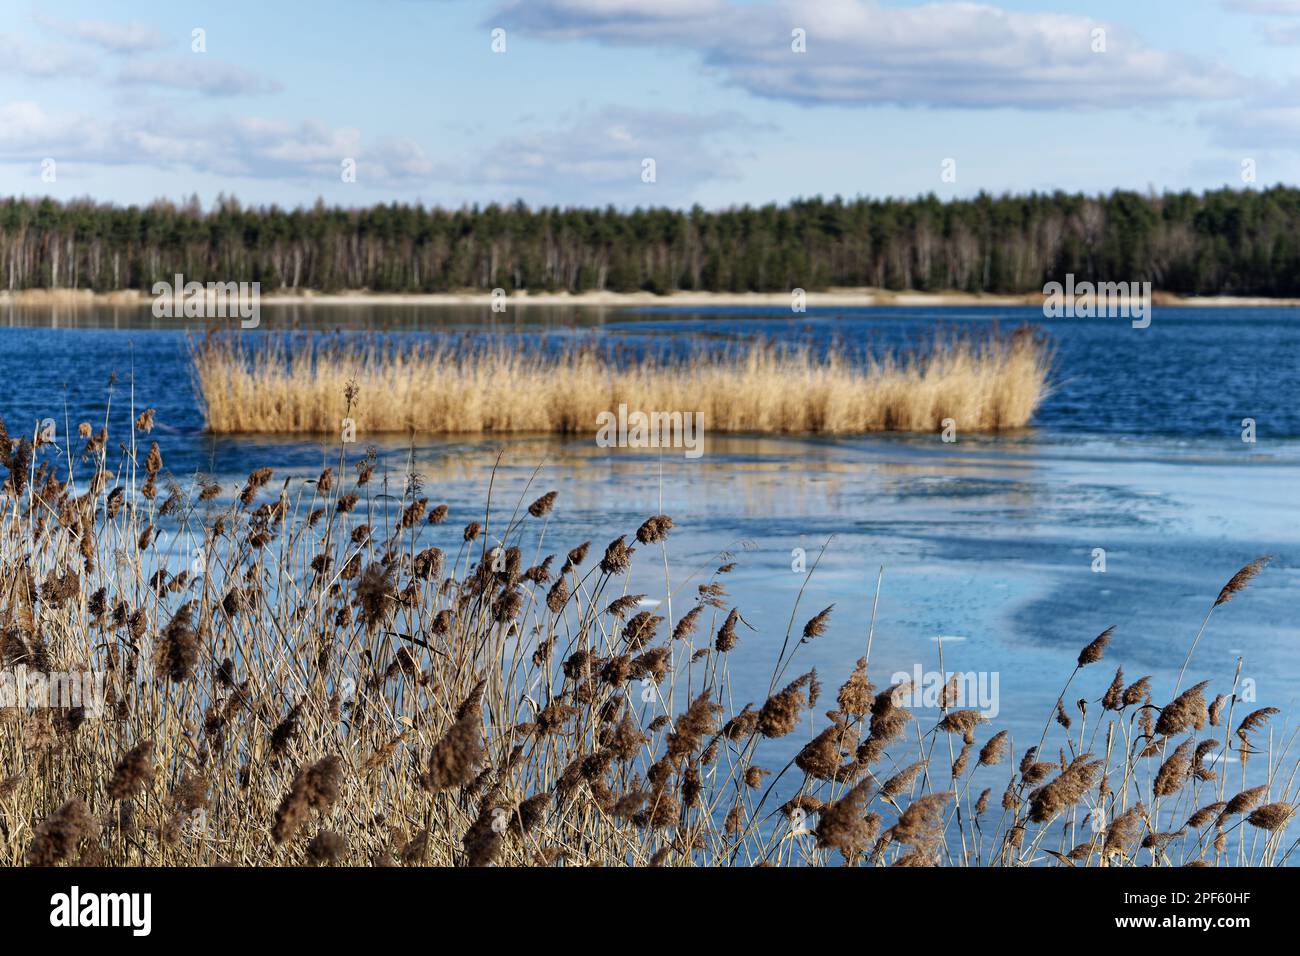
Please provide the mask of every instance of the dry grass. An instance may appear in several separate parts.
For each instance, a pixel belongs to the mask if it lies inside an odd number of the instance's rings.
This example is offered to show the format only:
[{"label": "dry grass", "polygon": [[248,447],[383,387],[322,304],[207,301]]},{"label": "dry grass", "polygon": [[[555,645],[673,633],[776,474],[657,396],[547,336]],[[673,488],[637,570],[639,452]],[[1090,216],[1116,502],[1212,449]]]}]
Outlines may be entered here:
[{"label": "dry grass", "polygon": [[614,357],[588,346],[552,356],[499,344],[462,347],[425,343],[401,346],[370,341],[325,348],[307,339],[292,345],[271,338],[212,337],[193,346],[195,379],[209,430],[220,433],[335,433],[344,415],[344,389],[354,382],[365,395],[386,397],[359,409],[354,417],[360,433],[595,433],[597,415],[625,404],[632,410],[703,412],[705,429],[717,432],[850,434],[883,431],[935,432],[951,417],[959,431],[983,432],[1024,427],[1046,393],[1050,358],[1043,341],[1028,330],[978,341],[959,339],[938,342],[926,353],[853,362],[834,354],[819,360],[808,351],[760,344],[741,351],[698,353],[685,358],[632,360]]},{"label": "dry grass", "polygon": [[[0,502],[0,673],[96,669],[107,674],[108,708],[100,718],[75,709],[0,710],[0,865],[342,864],[347,865],[712,865],[793,864],[1075,866],[1284,863],[1296,790],[1284,748],[1273,749],[1269,708],[1243,715],[1233,695],[1209,701],[1200,683],[1162,708],[1153,705],[1150,680],[1113,679],[1097,665],[1115,650],[1110,632],[1083,647],[1069,684],[1087,706],[1061,703],[1032,751],[943,696],[940,708],[914,712],[868,677],[875,608],[794,608],[784,638],[771,622],[746,622],[725,593],[729,562],[682,568],[673,555],[671,518],[656,515],[603,546],[551,541],[552,493],[453,517],[411,483],[400,497],[364,457],[305,481],[256,470],[240,488],[170,481],[159,448],[137,431],[114,462],[101,432],[64,457],[0,433],[0,462],[10,470]],[[864,648],[836,692],[799,664],[800,648],[841,628]],[[731,679],[731,657],[779,646],[768,690],[751,698]],[[631,562],[664,568],[655,606],[626,593]],[[159,553],[155,528],[166,528],[178,552]],[[1239,769],[1213,760],[1215,752],[1236,754]],[[804,588],[816,593],[815,563]]]}]

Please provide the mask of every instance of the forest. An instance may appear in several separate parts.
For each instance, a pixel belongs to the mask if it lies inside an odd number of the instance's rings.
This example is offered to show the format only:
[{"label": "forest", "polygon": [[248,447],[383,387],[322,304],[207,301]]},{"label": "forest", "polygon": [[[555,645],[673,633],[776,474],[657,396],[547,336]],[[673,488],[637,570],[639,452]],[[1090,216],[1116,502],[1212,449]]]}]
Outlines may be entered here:
[{"label": "forest", "polygon": [[133,206],[36,198],[0,199],[0,288],[141,289],[180,273],[189,281],[257,281],[263,289],[368,290],[376,292],[439,292],[494,289],[542,291],[777,291],[867,286],[893,290],[1028,293],[1072,273],[1078,280],[1151,282],[1156,290],[1187,295],[1300,296],[1300,190],[1279,185],[1268,189],[1165,193],[981,195],[966,200],[801,198],[782,205],[705,209],[530,208],[524,204],[475,206],[453,210],[398,204],[342,209],[318,201],[312,208],[246,207],[223,195],[205,210],[197,199]]}]

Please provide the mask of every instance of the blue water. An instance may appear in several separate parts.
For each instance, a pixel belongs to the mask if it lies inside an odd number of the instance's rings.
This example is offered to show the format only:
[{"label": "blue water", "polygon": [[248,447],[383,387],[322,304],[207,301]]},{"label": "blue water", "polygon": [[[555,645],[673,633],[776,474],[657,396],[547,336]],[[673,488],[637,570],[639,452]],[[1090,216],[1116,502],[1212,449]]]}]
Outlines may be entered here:
[{"label": "blue water", "polygon": [[[1240,443],[1243,418],[1254,418],[1259,443],[1300,438],[1300,325],[1297,310],[1156,308],[1150,327],[1136,330],[1126,319],[1045,319],[1037,308],[900,308],[815,310],[796,316],[780,309],[639,310],[629,311],[528,308],[509,320],[492,317],[493,334],[522,337],[533,346],[556,347],[580,338],[636,348],[654,344],[748,343],[759,337],[851,352],[925,348],[939,335],[1036,324],[1048,332],[1056,354],[1054,388],[1033,424],[1051,436],[1106,435],[1121,441],[1169,437]],[[186,365],[187,340],[203,329],[154,319],[143,309],[106,309],[62,314],[11,307],[0,315],[6,347],[0,351],[0,372],[12,385],[0,408],[12,420],[60,415],[65,399],[70,410],[102,407],[110,372],[124,385],[134,376],[138,396],[158,408],[160,421],[191,438],[203,425]],[[485,310],[382,307],[267,307],[255,335],[305,329],[381,331],[412,335],[465,333],[482,330]]]},{"label": "blue water", "polygon": [[[524,310],[492,328],[537,347],[581,336],[631,349],[686,343],[744,343],[763,336],[830,349],[895,349],[928,344],[939,334],[1036,323],[1049,333],[1056,352],[1052,391],[1027,430],[942,443],[935,435],[880,435],[855,438],[713,436],[700,460],[553,438],[377,440],[396,481],[411,454],[428,494],[452,506],[449,523],[435,532],[454,542],[463,523],[479,517],[492,464],[503,450],[493,495],[507,507],[554,487],[561,495],[546,541],[548,551],[631,532],[650,514],[668,512],[677,524],[668,545],[676,614],[688,607],[695,586],[726,560],[737,564],[723,582],[750,625],[731,661],[734,705],[762,697],[805,576],[791,567],[827,548],[797,610],[795,628],[825,606],[835,604],[828,633],[798,650],[790,675],[816,665],[831,695],[865,648],[877,575],[884,568],[872,653],[872,679],[881,686],[895,673],[937,669],[940,635],[946,669],[998,674],[1000,695],[994,727],[1012,731],[1018,756],[1038,736],[1080,649],[1107,626],[1118,625],[1107,659],[1078,675],[1067,698],[1097,700],[1121,664],[1129,680],[1151,674],[1156,704],[1167,701],[1187,648],[1220,587],[1241,565],[1266,552],[1276,559],[1246,592],[1215,612],[1183,685],[1210,678],[1212,694],[1229,690],[1239,658],[1253,700],[1239,706],[1282,708],[1260,743],[1280,755],[1294,730],[1300,689],[1297,556],[1300,543],[1300,312],[1281,309],[1159,309],[1146,330],[1119,319],[1044,321],[1038,309],[819,309],[797,317],[777,310]],[[261,464],[285,473],[314,474],[338,450],[305,438],[216,438],[205,434],[186,363],[188,329],[122,309],[59,314],[14,309],[0,316],[0,411],[13,434],[41,419],[101,422],[113,373],[113,436],[125,435],[132,382],[136,409],[154,406],[166,467],[181,478],[199,468],[231,483]],[[310,327],[427,335],[470,330],[485,316],[469,310],[264,307],[261,334]],[[629,591],[664,596],[663,563],[637,561]],[[1006,764],[975,778],[998,795],[1006,783]],[[771,744],[770,768],[790,758],[790,740]],[[1257,442],[1242,442],[1244,418],[1255,419]],[[541,461],[547,464],[536,484],[527,484]]]},{"label": "blue water", "polygon": [[1028,308],[901,308],[818,310],[792,319],[788,310],[754,314],[753,310],[715,309],[685,317],[660,314],[619,324],[620,332],[728,336],[744,340],[759,333],[824,342],[840,339],[849,344],[890,349],[921,346],[933,340],[936,329],[964,331],[996,324],[1007,330],[1028,322],[1045,328],[1056,348],[1058,373],[1054,393],[1043,406],[1034,424],[1052,432],[1238,439],[1242,417],[1256,418],[1260,432],[1274,438],[1300,438],[1300,311],[1293,309],[1252,309],[1156,308],[1150,327],[1137,330],[1126,318],[1045,319],[1040,309]]}]

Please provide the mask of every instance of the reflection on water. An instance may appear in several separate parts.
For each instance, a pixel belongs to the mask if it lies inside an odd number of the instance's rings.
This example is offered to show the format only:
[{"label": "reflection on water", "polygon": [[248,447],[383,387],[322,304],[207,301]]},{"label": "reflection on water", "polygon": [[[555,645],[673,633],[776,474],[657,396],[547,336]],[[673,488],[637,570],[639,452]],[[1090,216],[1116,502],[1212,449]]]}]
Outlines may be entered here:
[{"label": "reflection on water", "polygon": [[[513,306],[505,313],[492,312],[490,308],[474,306],[392,305],[324,303],[319,304],[263,304],[261,330],[330,330],[405,331],[426,330],[506,332],[542,328],[593,328],[626,311],[604,306]],[[220,320],[210,323],[190,318],[160,318],[153,315],[150,304],[51,305],[47,306],[0,304],[0,325],[84,330],[99,329],[203,330],[207,325],[221,326]],[[226,322],[227,326],[237,327],[238,322]]]}]

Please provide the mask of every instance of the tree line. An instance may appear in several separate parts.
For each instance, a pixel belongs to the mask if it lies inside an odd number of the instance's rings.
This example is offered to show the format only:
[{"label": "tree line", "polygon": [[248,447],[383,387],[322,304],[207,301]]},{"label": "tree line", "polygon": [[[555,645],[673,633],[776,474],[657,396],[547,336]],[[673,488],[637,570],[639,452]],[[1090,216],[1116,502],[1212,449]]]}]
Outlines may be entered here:
[{"label": "tree line", "polygon": [[267,289],[368,290],[379,292],[441,292],[461,290],[676,291],[768,292],[850,286],[1011,294],[1041,291],[1045,283],[1073,274],[1079,281],[1150,281],[1156,289],[1183,294],[1300,296],[1300,189],[1278,186],[1266,189],[1148,194],[1118,190],[1102,197],[1063,193],[991,196],[944,201],[932,195],[913,199],[797,199],[786,204],[722,209],[530,208],[522,203],[446,209],[397,204],[342,209],[319,202],[310,208],[246,207],[225,196],[205,210],[197,200],[125,206],[82,200],[0,199],[0,288],[143,289],[182,273],[188,281],[257,281]]}]

